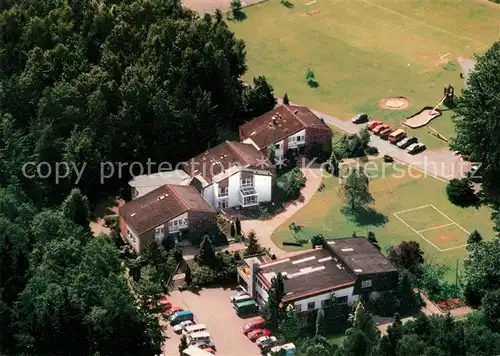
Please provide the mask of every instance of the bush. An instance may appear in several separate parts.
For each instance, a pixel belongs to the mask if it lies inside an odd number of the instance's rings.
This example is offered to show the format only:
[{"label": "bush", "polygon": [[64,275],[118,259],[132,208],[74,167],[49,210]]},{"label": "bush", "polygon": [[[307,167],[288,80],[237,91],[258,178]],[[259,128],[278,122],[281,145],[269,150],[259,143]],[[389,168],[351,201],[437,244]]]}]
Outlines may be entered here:
[{"label": "bush", "polygon": [[105,215],[103,219],[106,226],[111,226],[114,224],[118,224],[119,222],[119,215],[117,214],[114,214],[110,215]]},{"label": "bush", "polygon": [[322,163],[327,161],[331,154],[331,150],[326,150],[324,149],[322,144],[318,142],[314,141],[311,144],[306,147],[306,154],[307,158],[311,160],[315,158],[318,163]]},{"label": "bush", "polygon": [[192,225],[186,233],[187,238],[193,246],[199,247],[202,240],[205,235],[209,236],[211,241],[214,246],[219,246],[229,244],[226,236],[219,228],[215,221],[201,220]]},{"label": "bush", "polygon": [[217,278],[217,274],[216,271],[207,266],[204,266],[194,265],[192,269],[192,280],[193,278],[192,284],[197,285],[203,286],[207,286],[211,285],[215,282]]},{"label": "bush", "polygon": [[324,241],[325,240],[323,235],[319,234],[320,235],[316,235],[311,238],[311,242],[313,249],[316,246],[322,245]]},{"label": "bush", "polygon": [[461,179],[451,179],[446,188],[446,193],[449,200],[452,204],[462,207],[468,207],[476,205],[479,201],[479,199],[474,192],[471,181],[466,178]]},{"label": "bush", "polygon": [[297,168],[295,168],[285,174],[284,174],[277,179],[277,187],[281,192],[284,199],[288,200],[292,200],[296,199],[300,196],[301,188],[305,187],[306,179],[302,172]]},{"label": "bush", "polygon": [[308,68],[305,74],[305,78],[306,82],[310,87],[314,88],[318,86],[318,83],[315,77],[315,75],[313,71],[309,68]]},{"label": "bush", "polygon": [[365,154],[368,155],[375,155],[379,153],[379,151],[377,147],[372,146],[368,146],[365,150]]},{"label": "bush", "polygon": [[322,192],[324,190],[325,186],[324,182],[323,184],[322,182],[318,187],[317,191],[320,192]]}]

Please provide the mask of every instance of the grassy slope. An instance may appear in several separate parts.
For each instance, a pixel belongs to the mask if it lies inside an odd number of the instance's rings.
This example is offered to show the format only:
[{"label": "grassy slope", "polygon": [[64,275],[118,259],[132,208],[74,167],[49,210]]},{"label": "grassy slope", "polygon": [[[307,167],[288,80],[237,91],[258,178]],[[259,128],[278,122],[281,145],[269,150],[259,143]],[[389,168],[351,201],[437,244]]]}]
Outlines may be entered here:
[{"label": "grassy slope", "polygon": [[[294,240],[287,226],[293,221],[304,226],[303,230],[298,234],[298,238],[305,240],[316,234],[321,233],[328,237],[339,237],[350,236],[354,231],[359,236],[366,235],[368,231],[374,231],[383,250],[404,240],[414,240],[419,242],[425,254],[427,259],[446,264],[451,268],[446,278],[452,281],[455,275],[455,267],[457,258],[460,266],[467,255],[466,248],[461,248],[444,252],[440,252],[392,215],[397,212],[425,205],[432,204],[469,231],[476,229],[485,237],[489,237],[493,235],[492,225],[489,208],[474,209],[462,209],[454,206],[449,203],[444,192],[445,183],[432,177],[420,177],[420,172],[412,171],[413,177],[409,176],[405,167],[405,174],[394,170],[391,165],[385,165],[380,160],[376,160],[378,167],[370,171],[373,177],[382,176],[381,172],[385,168],[385,178],[374,178],[370,184],[370,190],[375,199],[374,209],[383,216],[367,218],[360,222],[345,216],[340,212],[343,202],[338,193],[340,184],[337,178],[331,177],[324,177],[325,189],[314,196],[311,201],[291,218],[280,226],[273,234],[272,239],[280,248],[285,240]],[[428,225],[420,227],[423,229],[443,224],[442,217],[431,210],[418,212],[424,214],[424,218],[428,218]],[[459,235],[463,240],[459,242],[441,242],[442,249],[465,243],[467,235],[459,230]],[[300,248],[285,246],[286,250],[296,250]],[[310,248],[310,244],[305,244],[303,248]],[[384,215],[387,222],[382,222]]]},{"label": "grassy slope", "polygon": [[[486,4],[458,1],[412,1],[387,0],[383,1],[340,1],[318,2],[310,8],[319,9],[320,13],[312,16],[304,15],[304,5],[298,0],[294,9],[287,9],[276,0],[253,6],[245,10],[249,18],[241,22],[234,22],[229,25],[237,36],[244,39],[247,45],[249,69],[247,79],[255,75],[265,75],[274,87],[277,95],[281,96],[286,90],[291,100],[342,118],[349,118],[360,110],[398,126],[404,119],[424,106],[434,106],[441,97],[444,85],[453,84],[458,92],[463,85],[458,65],[450,65],[448,70],[439,69],[436,64],[439,55],[450,53],[454,59],[460,56],[470,57],[485,50],[499,35],[500,10]],[[406,96],[411,102],[411,107],[403,111],[381,111],[376,105],[383,96]],[[447,137],[454,134],[449,111],[431,125]],[[307,68],[313,68],[320,85],[317,89],[311,89],[305,84],[304,75]],[[430,148],[443,147],[444,143],[428,135],[424,127],[417,132]]]}]

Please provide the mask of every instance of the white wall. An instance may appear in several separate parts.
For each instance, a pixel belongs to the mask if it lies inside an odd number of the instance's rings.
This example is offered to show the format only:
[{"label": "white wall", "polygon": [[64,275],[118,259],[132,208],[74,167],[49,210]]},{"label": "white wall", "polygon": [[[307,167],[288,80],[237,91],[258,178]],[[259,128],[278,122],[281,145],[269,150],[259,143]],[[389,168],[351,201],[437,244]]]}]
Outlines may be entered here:
[{"label": "white wall", "polygon": [[169,227],[169,233],[177,232],[179,230],[170,231],[170,229],[169,225],[170,221],[182,219],[188,219],[188,212],[186,212],[176,217],[169,220],[166,225],[167,226]]},{"label": "white wall", "polygon": [[[129,244],[131,244],[135,251],[138,251],[139,249],[139,236],[131,227],[127,225],[127,233],[126,237]],[[129,231],[131,235],[135,237],[135,242],[133,238],[129,238]]]},{"label": "white wall", "polygon": [[[300,131],[295,133],[294,134],[289,136],[287,139],[288,140],[290,138],[299,136],[303,136],[305,138],[301,141],[305,143],[306,137],[305,139],[306,134],[306,130],[304,129]],[[288,143],[288,148],[294,148],[292,147],[294,146],[290,147],[290,143]]]},{"label": "white wall", "polygon": [[[259,284],[263,285],[261,281],[261,283],[259,283],[259,279],[260,278],[256,277],[255,290],[255,297],[258,303],[262,305],[266,303],[267,303],[268,297],[269,297],[268,294]],[[260,295],[260,299],[259,297]]]},{"label": "white wall", "polygon": [[241,181],[240,183],[241,175],[239,171],[228,178],[228,189],[229,207],[232,207],[239,206],[239,193],[240,187]]},{"label": "white wall", "polygon": [[308,303],[315,302],[315,309],[318,309],[322,307],[321,300],[328,300],[332,299],[332,295],[335,295],[337,298],[347,296],[348,298],[348,305],[351,306],[360,297],[356,295],[353,295],[353,291],[354,287],[353,286],[346,288],[334,292],[330,292],[319,295],[312,297],[299,300],[294,303],[294,305],[301,305],[301,311],[308,311]]},{"label": "white wall", "polygon": [[275,149],[275,155],[276,157],[285,155],[284,154],[284,140],[282,140],[275,143],[276,145],[278,144],[280,145],[280,149]]},{"label": "white wall", "polygon": [[205,200],[215,209],[217,209],[218,208],[215,194],[216,184],[213,184],[208,186],[203,189],[203,193],[202,195]]},{"label": "white wall", "polygon": [[254,187],[259,196],[258,195],[259,201],[260,202],[264,202],[271,201],[272,187],[272,176],[256,175],[254,175]]}]

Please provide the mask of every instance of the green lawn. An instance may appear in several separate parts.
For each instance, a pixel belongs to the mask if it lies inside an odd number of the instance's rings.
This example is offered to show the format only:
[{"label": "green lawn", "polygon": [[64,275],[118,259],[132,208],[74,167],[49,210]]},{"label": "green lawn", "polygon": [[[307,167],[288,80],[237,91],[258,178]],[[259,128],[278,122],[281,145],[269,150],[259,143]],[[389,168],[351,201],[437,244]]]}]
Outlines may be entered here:
[{"label": "green lawn", "polygon": [[[465,245],[468,234],[462,230],[471,231],[476,229],[486,238],[493,236],[492,223],[490,219],[490,211],[488,207],[463,209],[450,204],[444,192],[446,183],[433,177],[424,177],[422,173],[413,170],[410,172],[407,166],[400,165],[396,168],[391,164],[386,164],[380,159],[369,162],[372,166],[370,170],[370,190],[375,200],[373,207],[375,212],[356,218],[348,217],[341,213],[343,202],[338,193],[340,186],[339,178],[328,176],[322,179],[326,189],[315,194],[310,202],[277,229],[272,236],[272,240],[280,247],[290,251],[310,248],[310,243],[305,243],[302,248],[281,245],[283,241],[294,241],[293,234],[287,229],[291,221],[304,226],[297,236],[298,240],[306,241],[312,236],[320,233],[329,238],[352,236],[353,231],[359,236],[365,236],[369,230],[374,232],[384,252],[391,246],[403,241],[415,240],[419,242],[427,260],[447,264],[451,268],[445,278],[452,280],[455,275],[455,267],[458,259],[460,267],[467,254],[466,248],[458,246]],[[452,225],[451,219],[461,226]],[[420,208],[410,212],[405,210]],[[452,219],[445,218],[440,212]],[[430,204],[433,207],[423,207]]]},{"label": "green lawn", "polygon": [[[444,85],[452,84],[458,93],[463,85],[458,64],[452,61],[445,71],[437,66],[438,57],[450,52],[452,60],[461,57],[473,58],[474,53],[481,53],[499,38],[500,8],[474,1],[454,1],[392,0],[362,1],[319,1],[309,7],[321,11],[314,15],[305,15],[305,7],[302,1],[294,1],[294,8],[288,9],[276,1],[269,1],[244,9],[247,18],[240,22],[230,22],[230,27],[238,37],[245,40],[247,47],[248,66],[247,81],[256,75],[265,75],[274,87],[276,95],[282,96],[285,91],[293,101],[341,118],[349,118],[361,111],[397,126],[408,116],[426,106],[434,106],[442,95]],[[412,103],[406,111],[382,111],[377,106],[380,99],[389,96],[405,96]],[[452,112],[446,111],[431,126],[449,138],[454,132],[450,118]],[[427,134],[426,127],[415,131],[430,148],[443,147],[445,143]],[[319,83],[319,88],[310,88],[305,84],[304,74],[308,67],[313,70]]]}]

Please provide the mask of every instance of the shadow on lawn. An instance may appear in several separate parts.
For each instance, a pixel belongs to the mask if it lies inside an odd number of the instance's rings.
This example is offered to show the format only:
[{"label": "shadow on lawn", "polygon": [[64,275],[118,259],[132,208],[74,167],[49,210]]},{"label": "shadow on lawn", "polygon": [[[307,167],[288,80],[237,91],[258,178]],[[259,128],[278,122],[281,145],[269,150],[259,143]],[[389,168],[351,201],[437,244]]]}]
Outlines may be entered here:
[{"label": "shadow on lawn", "polygon": [[365,208],[367,209],[362,209],[354,211],[349,211],[343,210],[342,213],[352,219],[357,225],[364,226],[384,226],[388,221],[388,217],[372,208]]}]

